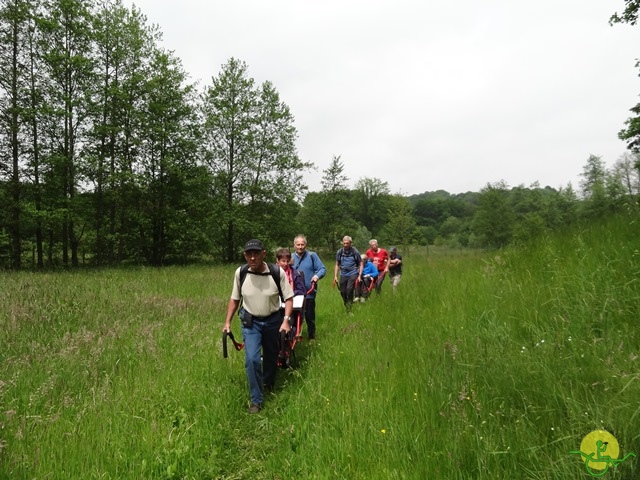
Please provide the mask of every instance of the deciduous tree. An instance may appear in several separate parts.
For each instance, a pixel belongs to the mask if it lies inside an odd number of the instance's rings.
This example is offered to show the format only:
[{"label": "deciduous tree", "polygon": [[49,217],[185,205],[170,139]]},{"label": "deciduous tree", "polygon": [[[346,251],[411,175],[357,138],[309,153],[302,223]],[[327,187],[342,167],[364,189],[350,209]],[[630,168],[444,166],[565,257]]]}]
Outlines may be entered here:
[{"label": "deciduous tree", "polygon": [[213,233],[222,247],[221,255],[229,262],[237,258],[240,246],[247,236],[260,237],[266,239],[275,237],[270,220],[277,214],[289,212],[282,206],[289,205],[295,198],[301,198],[306,187],[302,184],[301,171],[309,165],[299,161],[295,147],[296,131],[293,118],[287,105],[281,101],[277,92],[269,81],[256,88],[254,80],[248,75],[248,66],[243,62],[231,57],[223,67],[220,73],[205,90],[201,97],[201,109],[203,129],[202,155],[213,176],[212,191],[214,202],[211,218],[216,228]]},{"label": "deciduous tree", "polygon": [[390,195],[390,191],[388,183],[377,178],[363,177],[357,181],[353,193],[353,205],[356,216],[371,233],[376,236],[385,224],[388,218],[387,212],[390,205],[389,199]]},{"label": "deciduous tree", "polygon": [[421,242],[421,235],[417,226],[410,202],[406,198],[398,194],[390,197],[387,212],[388,221],[382,230],[382,240],[388,243],[406,246],[415,243]]},{"label": "deciduous tree", "polygon": [[23,209],[22,200],[22,172],[26,143],[25,135],[26,119],[24,112],[28,105],[25,93],[28,78],[27,59],[28,20],[32,12],[32,4],[24,0],[3,0],[0,4],[0,44],[4,48],[0,48],[0,140],[0,177],[7,174],[10,197],[7,222],[9,226],[10,248],[10,264],[12,268],[19,269],[21,265],[21,214]]},{"label": "deciduous tree", "polygon": [[480,191],[479,204],[474,216],[473,223],[473,232],[483,245],[498,248],[505,246],[510,242],[513,236],[513,232],[515,216],[509,201],[508,191],[508,187],[504,181],[488,185]]},{"label": "deciduous tree", "polygon": [[81,144],[85,143],[88,125],[94,104],[95,87],[99,84],[95,68],[95,58],[91,57],[93,49],[92,14],[93,0],[69,0],[62,2],[50,0],[44,2],[46,13],[38,20],[43,35],[41,47],[43,62],[43,70],[49,81],[44,99],[51,114],[47,140],[50,144],[51,172],[54,176],[58,186],[57,206],[61,224],[62,259],[65,266],[69,266],[69,251],[71,254],[71,266],[78,267],[78,248],[84,227],[77,196],[85,179]]},{"label": "deciduous tree", "polygon": [[306,233],[308,237],[314,239],[315,244],[324,246],[333,251],[337,250],[343,235],[352,235],[360,225],[353,219],[354,213],[351,203],[351,193],[347,187],[348,179],[344,173],[344,166],[340,156],[333,156],[330,165],[324,170],[321,182],[322,188],[321,192],[312,192],[307,195],[299,215],[299,224]]}]

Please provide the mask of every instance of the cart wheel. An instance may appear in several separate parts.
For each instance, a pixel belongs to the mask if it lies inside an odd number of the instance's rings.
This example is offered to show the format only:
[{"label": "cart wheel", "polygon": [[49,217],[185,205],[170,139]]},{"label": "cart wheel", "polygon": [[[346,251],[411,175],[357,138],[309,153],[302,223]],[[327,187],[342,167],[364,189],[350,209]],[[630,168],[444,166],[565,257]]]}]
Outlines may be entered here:
[{"label": "cart wheel", "polygon": [[281,331],[279,338],[279,350],[277,363],[280,368],[285,369],[290,368],[291,364],[291,347],[289,339],[289,335],[286,331]]}]

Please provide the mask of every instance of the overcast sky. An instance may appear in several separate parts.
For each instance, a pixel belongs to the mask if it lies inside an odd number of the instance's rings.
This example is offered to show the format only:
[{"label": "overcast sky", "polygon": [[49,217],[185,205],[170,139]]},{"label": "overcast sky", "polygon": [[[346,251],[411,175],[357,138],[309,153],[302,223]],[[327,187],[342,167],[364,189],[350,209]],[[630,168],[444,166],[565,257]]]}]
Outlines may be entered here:
[{"label": "overcast sky", "polygon": [[630,114],[629,109],[640,101],[640,71],[634,66],[640,55],[640,26],[607,25],[612,12],[623,10],[624,0],[460,0],[456,1],[398,0],[389,1],[369,0],[136,0],[132,1],[163,33],[163,46],[181,59],[192,80],[208,85],[231,56],[248,63],[248,74],[258,83],[270,80],[296,119],[299,157],[318,166],[305,177],[311,190],[320,190],[320,178],[334,155],[340,155],[351,187],[361,177],[375,177],[387,182],[392,193],[413,194],[442,189],[452,193],[481,190],[486,184],[504,180],[511,186],[539,182],[541,186],[564,187],[570,182],[577,189],[583,167],[590,154],[601,156],[609,167],[627,150],[617,134]]}]

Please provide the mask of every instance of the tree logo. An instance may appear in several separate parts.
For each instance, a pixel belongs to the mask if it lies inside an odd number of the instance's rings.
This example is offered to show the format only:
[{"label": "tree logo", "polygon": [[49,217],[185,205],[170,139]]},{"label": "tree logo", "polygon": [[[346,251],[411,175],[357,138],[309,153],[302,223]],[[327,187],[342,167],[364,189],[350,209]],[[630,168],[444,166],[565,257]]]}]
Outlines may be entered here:
[{"label": "tree logo", "polygon": [[584,460],[586,469],[589,474],[595,477],[604,475],[611,466],[616,466],[631,456],[635,457],[635,453],[629,453],[621,459],[618,459],[620,452],[619,444],[614,436],[610,433],[604,430],[595,430],[585,436],[580,445],[580,450],[568,452],[571,454],[578,454],[582,456]]}]

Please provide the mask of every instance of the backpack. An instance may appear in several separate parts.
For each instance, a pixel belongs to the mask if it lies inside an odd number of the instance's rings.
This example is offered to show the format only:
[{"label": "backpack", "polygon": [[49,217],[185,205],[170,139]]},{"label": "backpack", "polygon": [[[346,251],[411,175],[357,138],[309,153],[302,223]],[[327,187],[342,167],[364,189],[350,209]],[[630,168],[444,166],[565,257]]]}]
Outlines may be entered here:
[{"label": "backpack", "polygon": [[307,293],[304,272],[300,270],[292,270],[293,282],[292,289],[293,287],[294,296],[299,295],[306,295]]},{"label": "backpack", "polygon": [[[306,280],[303,271],[299,270],[299,267],[303,260],[304,256],[299,259],[296,266],[295,260],[294,263],[291,267],[293,270],[302,276],[305,287],[305,293],[300,292],[296,293],[295,288],[295,279],[294,282],[294,294],[307,294],[306,287]],[[312,269],[315,273],[316,269],[315,262],[315,257],[318,255],[313,252],[305,252],[305,255],[308,255],[311,260],[312,265]],[[315,291],[317,292],[318,287],[316,283],[316,287]]]},{"label": "backpack", "polygon": [[345,255],[344,249],[342,246],[338,252],[339,255],[338,260],[339,267],[340,265],[341,267],[342,259],[345,256],[349,257],[353,256],[357,262],[358,258],[359,257],[360,257],[360,261],[362,260],[362,256],[358,250],[353,247],[351,249],[351,254],[347,255]]},{"label": "backpack", "polygon": [[280,284],[280,268],[277,264],[268,264],[268,273],[260,273],[249,271],[249,265],[245,264],[240,268],[239,277],[239,289],[241,296],[242,294],[241,289],[244,282],[248,273],[250,274],[262,276],[270,275],[273,279],[277,287],[280,297],[281,301],[284,301],[284,296]]}]

